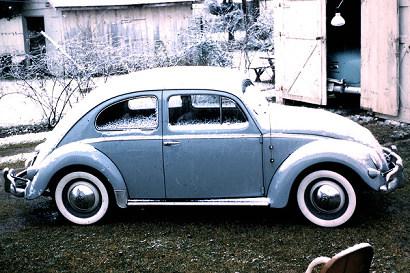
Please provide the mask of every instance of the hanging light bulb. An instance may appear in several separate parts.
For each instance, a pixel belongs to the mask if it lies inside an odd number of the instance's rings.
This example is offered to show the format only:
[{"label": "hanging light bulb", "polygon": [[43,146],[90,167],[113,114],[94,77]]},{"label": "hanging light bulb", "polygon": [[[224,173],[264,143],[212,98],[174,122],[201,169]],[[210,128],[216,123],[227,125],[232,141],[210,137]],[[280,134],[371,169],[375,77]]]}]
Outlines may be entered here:
[{"label": "hanging light bulb", "polygon": [[335,15],[331,21],[331,25],[334,26],[341,26],[345,25],[345,21],[343,17],[341,16],[339,7],[337,7],[335,13]]},{"label": "hanging light bulb", "polygon": [[331,21],[331,25],[334,26],[341,26],[345,25],[345,21],[343,17],[341,16],[340,11],[340,7],[344,0],[342,0],[336,8],[335,11],[335,15]]}]

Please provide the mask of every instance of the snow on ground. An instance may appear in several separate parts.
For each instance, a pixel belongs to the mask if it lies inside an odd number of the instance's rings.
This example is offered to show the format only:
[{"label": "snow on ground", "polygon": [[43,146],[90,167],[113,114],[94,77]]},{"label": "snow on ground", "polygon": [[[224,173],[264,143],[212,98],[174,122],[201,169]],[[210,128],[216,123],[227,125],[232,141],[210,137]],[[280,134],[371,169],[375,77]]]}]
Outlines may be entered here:
[{"label": "snow on ground", "polygon": [[[46,139],[49,133],[50,132],[44,132],[40,133],[37,133],[20,135],[12,136],[4,138],[0,138],[0,148],[10,146],[8,145],[27,143],[40,142]],[[19,153],[15,155],[2,157],[0,155],[0,164],[7,163],[13,163],[17,162],[24,161],[34,156],[34,151],[30,153]]]},{"label": "snow on ground", "polygon": [[[43,118],[41,111],[29,98],[16,94],[15,94],[5,96],[0,99],[0,127],[7,127],[32,124],[37,124],[42,122]],[[46,139],[48,133],[43,133],[29,134],[13,136],[4,138],[0,138],[0,149],[14,144],[38,142]],[[10,163],[24,161],[32,156],[33,153],[20,153],[15,155],[2,157],[0,155],[0,164],[5,163]],[[12,88],[15,88],[12,82],[4,81],[0,81],[0,91],[9,91],[3,93],[13,92]]]},{"label": "snow on ground", "polygon": [[40,123],[43,119],[40,109],[29,99],[21,95],[12,94],[4,97],[0,99],[0,127],[9,127],[11,126],[22,125]]},{"label": "snow on ground", "polygon": [[[37,105],[29,98],[17,93],[24,93],[22,88],[28,88],[23,83],[14,81],[0,80],[0,127],[7,127],[32,124],[38,124],[46,120],[39,105]],[[55,106],[57,98],[60,94],[61,90],[61,85],[55,84],[51,81],[45,84],[49,98],[45,98],[44,104],[47,100],[51,104]],[[92,83],[96,86],[100,85],[106,80],[103,76],[99,78],[93,78]],[[31,84],[40,91],[41,87],[35,82]],[[71,108],[66,107],[66,112]],[[1,94],[8,94],[2,97]],[[54,95],[54,99],[50,98]],[[33,93],[27,92],[25,92],[31,94]],[[72,103],[76,103],[72,101]]]},{"label": "snow on ground", "polygon": [[33,158],[35,154],[35,152],[31,153],[20,153],[16,155],[3,157],[0,157],[0,164],[6,163],[11,164],[23,161],[25,161],[30,158]]},{"label": "snow on ground", "polygon": [[50,132],[42,132],[40,133],[36,133],[20,135],[17,135],[4,138],[0,138],[0,147],[8,146],[11,145],[15,144],[28,143],[39,142],[47,138],[47,137]]}]

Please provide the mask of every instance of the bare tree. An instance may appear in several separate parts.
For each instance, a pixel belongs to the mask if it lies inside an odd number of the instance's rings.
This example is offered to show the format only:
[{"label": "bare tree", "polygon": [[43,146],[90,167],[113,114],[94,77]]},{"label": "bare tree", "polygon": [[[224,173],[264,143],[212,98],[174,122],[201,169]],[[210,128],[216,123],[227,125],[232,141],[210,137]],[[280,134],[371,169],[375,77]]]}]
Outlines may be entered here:
[{"label": "bare tree", "polygon": [[[113,75],[122,74],[152,67],[149,57],[143,54],[137,54],[127,48],[120,48],[112,46],[105,40],[101,38],[90,40],[88,36],[81,33],[67,41],[63,48],[54,43],[56,49],[49,52],[42,50],[38,51],[36,55],[26,54],[23,63],[18,65],[7,62],[2,62],[0,67],[2,72],[0,76],[4,79],[12,80],[16,88],[12,91],[0,90],[0,99],[6,96],[14,94],[22,95],[32,100],[40,109],[48,127],[53,128],[60,120],[68,108],[77,102],[94,87],[93,78],[98,77],[109,77]],[[48,35],[44,34],[49,40]]]},{"label": "bare tree", "polygon": [[[158,40],[150,51],[146,49],[150,46],[143,43],[138,49],[129,47],[126,43],[111,43],[107,37],[94,37],[85,30],[81,32],[76,36],[66,40],[64,45],[55,44],[55,50],[39,50],[37,55],[28,54],[24,56],[25,61],[20,64],[11,64],[11,55],[0,61],[0,78],[7,78],[15,83],[14,91],[6,90],[0,90],[0,99],[5,96],[17,93],[31,99],[40,108],[48,126],[52,128],[57,124],[67,110],[94,87],[93,78],[98,77],[108,78],[113,75],[122,74],[155,67],[184,65],[233,66],[233,52],[240,52],[249,64],[248,51],[271,51],[273,47],[273,21],[269,14],[259,16],[259,11],[248,20],[248,10],[235,7],[232,1],[226,0],[223,7],[215,6],[216,0],[210,0],[209,9],[211,13],[200,18],[195,18],[187,31],[186,39],[180,46],[181,50],[169,52],[165,43]],[[246,33],[235,40],[235,33]],[[116,41],[120,41],[122,37],[114,37]]]}]

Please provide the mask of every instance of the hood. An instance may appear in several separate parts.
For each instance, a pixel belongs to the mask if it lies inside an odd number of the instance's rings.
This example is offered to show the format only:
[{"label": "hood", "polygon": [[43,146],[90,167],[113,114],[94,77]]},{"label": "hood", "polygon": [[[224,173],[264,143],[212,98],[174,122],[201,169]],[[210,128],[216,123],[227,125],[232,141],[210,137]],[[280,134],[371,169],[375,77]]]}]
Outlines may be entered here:
[{"label": "hood", "polygon": [[349,119],[325,110],[300,107],[285,106],[283,105],[276,104],[271,106],[270,113],[271,127],[269,130],[273,133],[298,134],[311,135],[354,141],[379,150],[381,148],[378,142],[369,130]]}]

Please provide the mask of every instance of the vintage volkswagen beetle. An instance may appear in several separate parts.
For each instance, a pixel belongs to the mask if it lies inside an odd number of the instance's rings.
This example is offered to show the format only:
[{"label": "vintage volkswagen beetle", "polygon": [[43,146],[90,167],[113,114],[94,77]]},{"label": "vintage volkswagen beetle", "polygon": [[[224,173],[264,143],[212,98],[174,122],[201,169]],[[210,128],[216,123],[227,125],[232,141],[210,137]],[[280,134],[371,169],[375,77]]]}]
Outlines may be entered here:
[{"label": "vintage volkswagen beetle", "polygon": [[368,130],[345,118],[325,111],[270,104],[254,87],[251,81],[238,72],[230,69],[203,67],[174,67],[148,70],[118,77],[88,95],[75,111],[70,112],[56,127],[47,141],[39,146],[35,157],[27,162],[26,171],[16,175],[14,170],[4,170],[5,190],[17,196],[33,199],[47,193],[51,193],[61,214],[75,224],[93,224],[104,216],[110,203],[120,207],[160,205],[265,206],[280,208],[286,206],[289,200],[296,200],[302,213],[314,224],[326,227],[337,227],[350,219],[356,208],[357,191],[365,187],[388,194],[404,184],[402,161],[394,149],[382,148]]}]

